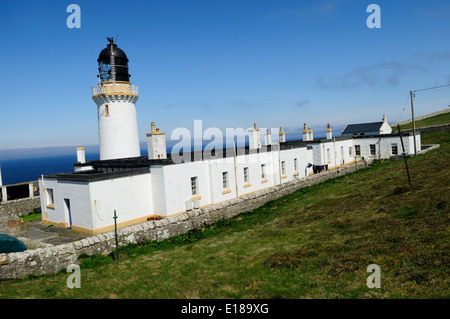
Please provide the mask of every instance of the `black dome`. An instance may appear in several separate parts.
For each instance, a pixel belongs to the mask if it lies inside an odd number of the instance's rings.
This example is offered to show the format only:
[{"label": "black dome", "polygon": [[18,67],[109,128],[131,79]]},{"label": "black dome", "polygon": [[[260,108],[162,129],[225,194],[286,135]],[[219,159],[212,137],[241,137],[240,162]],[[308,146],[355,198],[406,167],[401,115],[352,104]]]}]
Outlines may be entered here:
[{"label": "black dome", "polygon": [[[103,49],[100,53],[99,57],[97,61],[108,61],[110,60],[111,44],[108,44],[106,48]],[[129,61],[125,53],[122,49],[118,48],[116,44],[112,44],[114,53],[116,58],[122,58],[126,60],[127,62]]]},{"label": "black dome", "polygon": [[[99,77],[102,82],[109,81],[124,81],[129,82],[130,74],[128,74],[128,59],[124,51],[117,47],[117,45],[113,43],[113,38],[108,38],[110,44],[100,52],[99,57],[97,60],[99,68]],[[114,68],[111,62],[112,52],[114,59]]]}]

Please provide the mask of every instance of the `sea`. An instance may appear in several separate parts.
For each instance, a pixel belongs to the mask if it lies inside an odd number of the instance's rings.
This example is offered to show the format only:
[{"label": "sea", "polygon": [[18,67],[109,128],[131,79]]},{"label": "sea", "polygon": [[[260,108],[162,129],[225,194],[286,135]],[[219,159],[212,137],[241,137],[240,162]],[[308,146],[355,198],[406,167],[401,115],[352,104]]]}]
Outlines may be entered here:
[{"label": "sea", "polygon": [[[39,176],[60,173],[71,172],[75,171],[73,165],[77,160],[76,154],[74,155],[70,155],[46,157],[33,158],[15,159],[1,160],[0,165],[3,185],[8,185],[39,180],[38,179]],[[99,154],[92,153],[94,154],[86,154],[86,161],[95,160],[99,159]]]}]

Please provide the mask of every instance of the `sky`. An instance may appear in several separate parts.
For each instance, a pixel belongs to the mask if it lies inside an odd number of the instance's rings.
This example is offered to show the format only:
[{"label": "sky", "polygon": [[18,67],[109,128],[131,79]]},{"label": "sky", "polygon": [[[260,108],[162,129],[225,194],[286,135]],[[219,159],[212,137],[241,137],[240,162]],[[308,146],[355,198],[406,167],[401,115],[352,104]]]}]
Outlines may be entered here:
[{"label": "sky", "polygon": [[[98,127],[96,106],[92,99],[91,88],[97,84],[97,57],[107,43],[106,37],[117,36],[116,42],[129,58],[130,81],[139,87],[139,99],[136,103],[140,141],[144,143],[152,121],[169,139],[172,131],[181,126],[193,130],[195,120],[202,120],[203,129],[215,127],[225,132],[226,128],[249,128],[256,122],[259,127],[276,128],[282,126],[289,136],[300,137],[305,122],[316,132],[323,132],[329,122],[337,135],[345,124],[380,121],[384,113],[391,124],[411,117],[409,91],[450,84],[450,2],[446,0],[415,1],[341,0],[297,1],[291,0],[211,0],[45,1],[2,1],[0,5],[1,60],[0,93],[0,150],[62,146],[81,146],[98,145]],[[419,116],[447,108],[450,104],[450,87],[416,92],[414,101],[415,115]],[[365,10],[372,2],[380,7],[381,28],[369,28],[366,22],[371,13]],[[66,8],[73,3],[81,8],[80,28],[68,28],[66,21],[71,13]]]}]

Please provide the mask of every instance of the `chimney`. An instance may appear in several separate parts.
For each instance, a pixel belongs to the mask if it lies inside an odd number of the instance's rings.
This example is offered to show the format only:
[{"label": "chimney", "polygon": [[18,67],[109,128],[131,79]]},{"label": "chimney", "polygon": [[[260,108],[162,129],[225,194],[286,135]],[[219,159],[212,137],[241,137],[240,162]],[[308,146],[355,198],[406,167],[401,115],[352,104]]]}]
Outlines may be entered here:
[{"label": "chimney", "polygon": [[310,128],[309,127],[308,134],[309,136],[308,139],[310,141],[314,140],[313,139],[313,130]]},{"label": "chimney", "polygon": [[252,149],[257,149],[261,148],[261,136],[260,131],[257,127],[256,123],[254,123],[254,127],[253,129],[249,129],[249,148]]},{"label": "chimney", "polygon": [[83,147],[79,147],[78,149],[77,147],[77,162],[82,164],[86,163],[85,156],[85,149]]},{"label": "chimney", "polygon": [[287,141],[286,140],[285,136],[285,132],[283,131],[283,127],[280,127],[279,135],[279,139],[280,143],[283,142]]},{"label": "chimney", "polygon": [[326,138],[328,139],[332,139],[332,129],[330,128],[330,124],[328,124],[327,127],[326,134]]},{"label": "chimney", "polygon": [[151,133],[146,133],[147,137],[148,157],[150,159],[167,159],[166,141],[164,132],[160,132],[159,128],[155,128],[155,123],[151,121]]},{"label": "chimney", "polygon": [[308,141],[309,136],[308,135],[307,125],[308,124],[304,123],[304,128],[302,132],[302,135],[303,141]]},{"label": "chimney", "polygon": [[269,129],[266,130],[265,139],[265,145],[268,146],[266,145],[271,145],[272,143],[271,136],[271,132],[270,134]]}]

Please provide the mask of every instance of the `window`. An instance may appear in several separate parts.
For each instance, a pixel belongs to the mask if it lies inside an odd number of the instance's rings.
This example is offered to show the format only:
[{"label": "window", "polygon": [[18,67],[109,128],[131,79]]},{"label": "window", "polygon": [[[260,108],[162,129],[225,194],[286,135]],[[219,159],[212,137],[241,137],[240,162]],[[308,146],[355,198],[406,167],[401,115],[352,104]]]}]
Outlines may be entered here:
[{"label": "window", "polygon": [[285,161],[282,161],[281,164],[281,171],[282,175],[286,175],[286,168]]},{"label": "window", "polygon": [[109,105],[107,104],[105,104],[105,117],[109,117],[110,116],[109,109]]},{"label": "window", "polygon": [[196,177],[191,177],[191,191],[193,196],[199,195],[198,194],[198,178]]},{"label": "window", "polygon": [[330,153],[330,149],[327,149],[327,162],[330,163],[331,161]]},{"label": "window", "polygon": [[229,185],[228,184],[228,172],[224,172],[222,173],[223,181],[223,189],[228,189]]},{"label": "window", "polygon": [[353,149],[350,145],[349,150],[349,156],[352,156],[352,149]]},{"label": "window", "polygon": [[360,156],[361,154],[360,149],[360,145],[355,145],[355,154],[356,156]]},{"label": "window", "polygon": [[266,178],[265,164],[262,164],[261,167],[261,178],[264,179]]},{"label": "window", "polygon": [[294,158],[294,171],[298,171],[298,159],[296,158]]},{"label": "window", "polygon": [[244,167],[244,183],[248,183],[249,182],[249,178],[248,169],[249,171],[248,167]]},{"label": "window", "polygon": [[47,205],[54,205],[54,196],[53,189],[49,188],[47,188]]},{"label": "window", "polygon": [[398,147],[396,143],[392,143],[394,144],[391,144],[392,154],[393,155],[398,155]]},{"label": "window", "polygon": [[376,145],[374,144],[370,144],[370,154],[371,156],[375,156],[376,154]]}]

